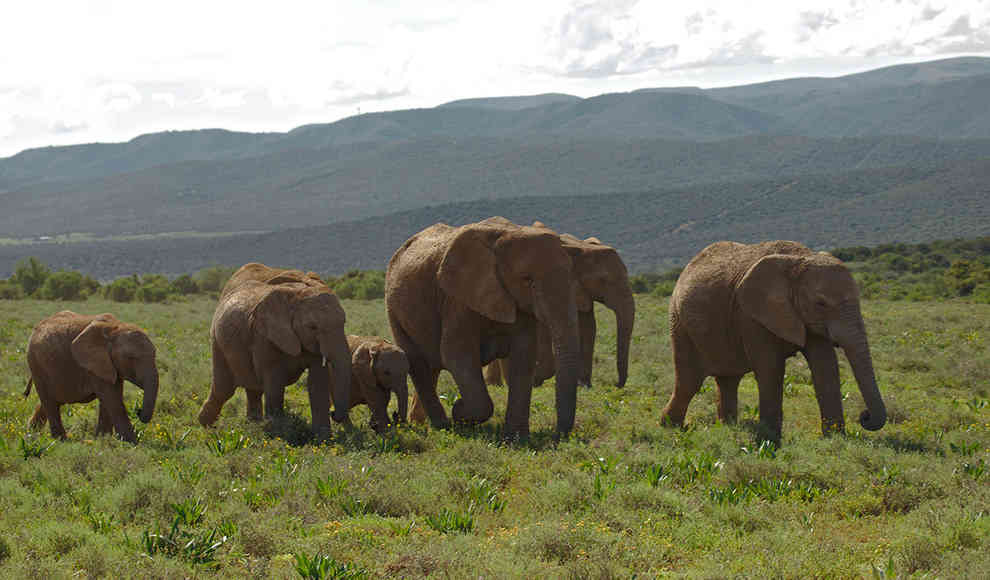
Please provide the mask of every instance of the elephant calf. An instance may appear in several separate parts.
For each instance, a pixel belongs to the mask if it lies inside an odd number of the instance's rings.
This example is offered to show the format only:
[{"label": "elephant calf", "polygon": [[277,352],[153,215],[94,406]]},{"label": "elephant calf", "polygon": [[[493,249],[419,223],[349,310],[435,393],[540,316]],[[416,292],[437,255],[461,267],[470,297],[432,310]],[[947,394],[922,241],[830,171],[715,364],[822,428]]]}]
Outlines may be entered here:
[{"label": "elephant calf", "polygon": [[62,404],[84,402],[99,399],[99,415],[96,432],[101,435],[115,429],[121,438],[132,443],[137,439],[123,402],[123,381],[128,380],[144,390],[143,405],[138,417],[144,422],[150,421],[155,407],[159,386],[155,347],[145,332],[135,325],[122,322],[111,314],[83,315],[68,311],[62,311],[40,321],[35,327],[29,340],[27,355],[31,375],[24,393],[25,397],[29,395],[32,383],[36,386],[40,402],[31,420],[31,425],[37,427],[49,420],[52,437],[65,438],[65,432],[59,410]]},{"label": "elephant calf", "polygon": [[378,336],[362,336],[348,335],[347,340],[351,355],[351,407],[361,404],[367,404],[371,411],[370,426],[377,432],[384,431],[389,423],[387,412],[388,403],[392,393],[396,396],[398,409],[391,419],[395,423],[406,421],[408,406],[408,392],[407,379],[409,368],[408,360],[403,350]]}]

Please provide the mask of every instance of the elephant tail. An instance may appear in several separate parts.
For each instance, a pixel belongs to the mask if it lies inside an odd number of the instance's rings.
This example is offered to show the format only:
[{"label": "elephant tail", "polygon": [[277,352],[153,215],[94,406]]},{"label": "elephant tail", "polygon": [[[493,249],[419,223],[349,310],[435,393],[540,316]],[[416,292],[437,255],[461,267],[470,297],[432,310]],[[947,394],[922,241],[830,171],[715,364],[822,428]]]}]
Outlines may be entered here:
[{"label": "elephant tail", "polygon": [[33,377],[30,377],[27,383],[25,390],[23,394],[25,398],[29,396],[30,391],[33,384]]}]

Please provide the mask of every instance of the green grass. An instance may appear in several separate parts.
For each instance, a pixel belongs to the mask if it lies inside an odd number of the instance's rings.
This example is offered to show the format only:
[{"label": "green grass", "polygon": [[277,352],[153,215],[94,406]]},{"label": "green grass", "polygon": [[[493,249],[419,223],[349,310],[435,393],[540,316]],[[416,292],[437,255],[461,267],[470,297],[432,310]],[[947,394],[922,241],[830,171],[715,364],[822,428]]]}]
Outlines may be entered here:
[{"label": "green grass", "polygon": [[[658,415],[672,388],[666,299],[640,295],[628,386],[614,388],[615,319],[601,311],[593,389],[580,389],[576,428],[569,440],[554,443],[554,397],[551,383],[534,390],[530,441],[506,445],[498,438],[507,392],[492,387],[497,416],[479,427],[439,431],[423,426],[402,426],[381,438],[368,428],[368,410],[354,410],[354,430],[336,427],[332,441],[314,445],[308,436],[309,408],[303,383],[286,390],[287,419],[270,425],[247,422],[243,391],[228,402],[214,429],[200,428],[195,417],[210,385],[209,323],[215,303],[204,296],[170,304],[112,303],[95,297],[86,302],[0,301],[0,571],[2,577],[449,577],[728,577],[980,577],[990,565],[990,305],[959,302],[866,302],[864,306],[880,384],[891,420],[881,432],[864,432],[854,420],[863,403],[841,355],[848,434],[824,440],[808,368],[799,356],[787,365],[782,447],[762,446],[756,435],[757,392],[751,375],[740,384],[740,424],[731,427],[716,422],[715,390],[710,380],[692,403],[684,431],[661,427]],[[155,416],[148,426],[136,421],[137,446],[95,434],[96,403],[63,406],[63,419],[70,439],[57,442],[26,427],[38,396],[21,397],[28,376],[24,348],[35,321],[64,308],[87,313],[110,311],[147,329],[158,349],[162,388]],[[382,301],[344,301],[350,333],[389,335]],[[449,407],[458,392],[445,372],[438,387]],[[126,385],[127,409],[140,402],[140,390]]]}]

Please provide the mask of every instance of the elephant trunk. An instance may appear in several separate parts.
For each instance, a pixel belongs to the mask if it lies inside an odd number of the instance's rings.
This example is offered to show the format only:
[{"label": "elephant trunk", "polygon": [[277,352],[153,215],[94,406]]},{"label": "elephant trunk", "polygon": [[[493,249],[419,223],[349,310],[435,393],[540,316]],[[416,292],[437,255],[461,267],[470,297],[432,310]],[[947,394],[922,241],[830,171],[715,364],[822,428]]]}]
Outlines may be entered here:
[{"label": "elephant trunk", "polygon": [[325,361],[331,363],[333,369],[327,369],[332,379],[331,385],[334,408],[332,414],[333,420],[338,423],[347,423],[349,416],[349,410],[352,404],[351,381],[352,372],[351,365],[351,356],[345,334],[342,330],[321,337],[320,342],[321,352]]},{"label": "elephant trunk", "polygon": [[865,328],[858,303],[853,303],[843,307],[838,324],[828,324],[830,337],[842,348],[851,367],[866,406],[859,419],[861,426],[865,429],[873,431],[878,430],[885,425],[887,417],[886,408],[877,384]]},{"label": "elephant trunk", "polygon": [[626,286],[607,297],[604,304],[614,312],[616,323],[616,342],[617,346],[616,365],[618,378],[617,387],[624,387],[628,376],[629,353],[635,317],[635,302],[630,287]]},{"label": "elephant trunk", "polygon": [[397,400],[397,411],[393,417],[393,423],[406,422],[408,414],[408,389],[406,376],[404,375],[396,379],[394,384],[391,389],[395,395]]},{"label": "elephant trunk", "polygon": [[572,290],[572,280],[568,272],[558,272],[545,278],[542,289],[542,309],[545,313],[543,322],[549,327],[556,366],[556,391],[557,433],[564,436],[571,431],[575,422],[577,389],[580,367],[580,339],[577,310]]},{"label": "elephant trunk", "polygon": [[138,416],[142,422],[147,423],[151,420],[155,409],[159,388],[159,377],[157,368],[154,368],[145,375],[141,382],[141,386],[144,392],[142,406]]}]

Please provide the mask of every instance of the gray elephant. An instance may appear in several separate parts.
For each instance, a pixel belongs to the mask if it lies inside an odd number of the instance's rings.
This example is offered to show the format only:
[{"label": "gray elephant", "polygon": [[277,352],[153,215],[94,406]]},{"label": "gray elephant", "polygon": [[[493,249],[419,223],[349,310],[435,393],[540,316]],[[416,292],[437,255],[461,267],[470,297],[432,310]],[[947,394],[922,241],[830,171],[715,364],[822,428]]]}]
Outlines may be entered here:
[{"label": "gray elephant", "polygon": [[572,258],[557,236],[543,229],[517,225],[500,217],[458,227],[438,223],[409,238],[392,256],[386,274],[386,306],[393,337],[409,358],[410,372],[417,395],[410,418],[416,419],[421,404],[434,426],[448,425],[448,420],[435,388],[440,369],[450,370],[462,396],[452,407],[454,421],[480,424],[493,415],[493,405],[482,375],[482,366],[499,357],[508,357],[511,364],[504,432],[506,438],[527,437],[538,325],[542,323],[549,328],[557,364],[556,401],[558,434],[568,433],[574,424],[580,351]]},{"label": "gray elephant", "polygon": [[[247,396],[247,416],[252,419],[276,416],[284,412],[284,389],[308,370],[307,383],[314,432],[319,439],[330,435],[329,411],[332,387],[335,404],[333,420],[347,423],[351,393],[350,353],[344,331],[346,316],[336,295],[325,285],[314,280],[306,282],[278,281],[267,283],[248,278],[238,281],[233,287],[225,288],[214,315],[211,328],[211,343],[213,358],[213,380],[210,393],[199,412],[199,422],[205,426],[214,423],[224,404],[233,394],[236,386],[244,386]],[[333,368],[332,374],[327,368],[328,361]]]},{"label": "gray elephant", "polygon": [[110,433],[113,428],[123,440],[134,443],[137,439],[123,402],[123,381],[127,380],[143,389],[144,395],[139,417],[144,422],[151,421],[160,387],[155,347],[145,332],[135,325],[123,322],[108,313],[92,316],[63,311],[42,320],[35,327],[28,342],[27,357],[31,375],[23,396],[28,396],[33,382],[41,401],[30,421],[32,426],[39,427],[49,420],[52,437],[64,438],[66,434],[61,419],[60,408],[62,404],[100,400],[96,434]]},{"label": "gray elephant", "polygon": [[371,411],[370,426],[377,432],[382,432],[387,428],[389,421],[387,410],[389,400],[394,392],[397,401],[397,411],[392,418],[393,423],[405,422],[408,411],[408,390],[407,381],[409,366],[405,353],[397,346],[388,342],[381,337],[348,335],[347,339],[351,355],[351,408],[360,404],[367,404]]},{"label": "gray elephant", "polygon": [[[579,376],[579,383],[590,387],[597,328],[593,302],[602,303],[615,314],[617,336],[616,345],[617,386],[624,387],[628,376],[629,350],[635,317],[635,302],[629,281],[627,268],[616,250],[593,237],[582,240],[569,234],[560,234],[561,242],[573,257],[573,268],[578,283],[575,289],[580,329],[581,370]],[[555,369],[551,339],[546,327],[541,327],[537,342],[537,360],[534,376],[536,386],[554,375]],[[501,384],[503,376],[508,374],[508,359],[499,359],[486,366],[485,375],[487,384]],[[547,227],[537,221],[533,227]]]},{"label": "gray elephant", "polygon": [[827,253],[817,253],[794,241],[776,241],[750,245],[728,242],[713,243],[695,256],[680,275],[670,300],[670,326],[676,377],[673,393],[662,413],[663,421],[681,426],[689,403],[707,376],[714,376],[718,387],[718,419],[732,423],[737,417],[737,391],[742,375],[753,370],[758,384],[760,422],[765,437],[779,444],[782,424],[782,394],[786,358],[801,350],[808,362],[820,410],[823,433],[841,432],[845,427],[835,346],[841,347],[847,356],[866,405],[859,422],[867,430],[878,430],[886,423],[886,410],[875,377],[856,284],[847,268],[837,259]]}]

